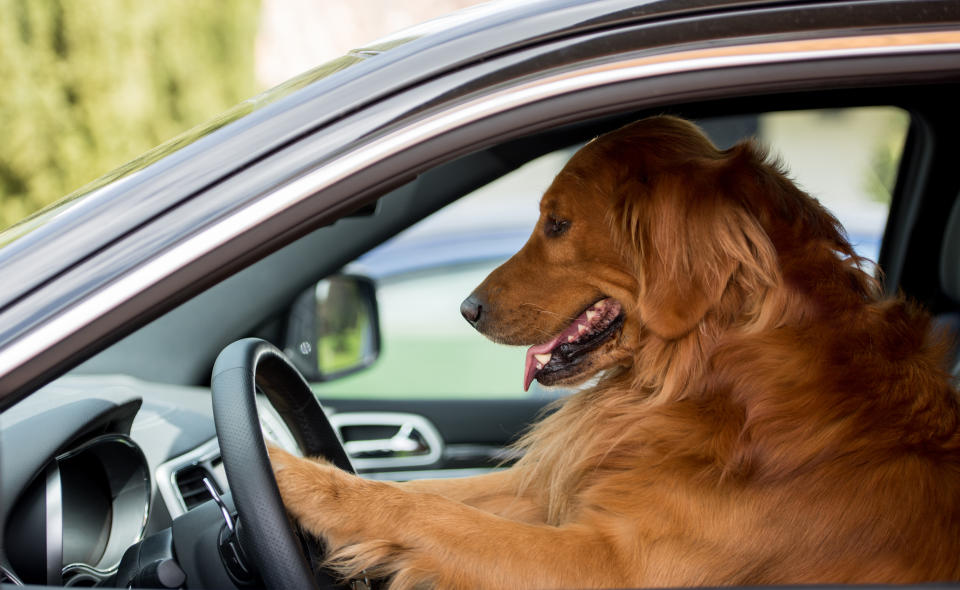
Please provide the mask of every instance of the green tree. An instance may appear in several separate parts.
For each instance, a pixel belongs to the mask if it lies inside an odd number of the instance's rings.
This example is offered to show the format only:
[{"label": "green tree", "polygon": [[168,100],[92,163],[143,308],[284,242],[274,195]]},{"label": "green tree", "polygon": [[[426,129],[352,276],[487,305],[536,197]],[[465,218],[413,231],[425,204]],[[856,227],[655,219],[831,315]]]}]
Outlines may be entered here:
[{"label": "green tree", "polygon": [[151,148],[252,95],[256,91],[253,73],[253,55],[258,13],[258,0],[232,0],[228,3],[187,0],[148,2],[137,0],[0,0],[0,79],[5,83],[0,98],[0,228],[5,227]]}]

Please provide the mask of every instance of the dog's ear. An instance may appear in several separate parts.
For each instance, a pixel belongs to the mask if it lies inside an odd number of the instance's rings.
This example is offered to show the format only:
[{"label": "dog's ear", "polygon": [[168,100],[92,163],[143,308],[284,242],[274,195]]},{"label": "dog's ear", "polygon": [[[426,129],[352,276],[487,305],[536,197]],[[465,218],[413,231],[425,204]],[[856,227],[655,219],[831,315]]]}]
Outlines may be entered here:
[{"label": "dog's ear", "polygon": [[704,317],[719,304],[724,293],[733,279],[747,283],[744,288],[757,289],[774,284],[779,277],[775,250],[759,222],[730,195],[729,171],[721,160],[705,160],[688,163],[647,179],[623,200],[623,229],[632,243],[639,286],[638,311],[646,328],[664,339],[675,339],[693,330]]}]

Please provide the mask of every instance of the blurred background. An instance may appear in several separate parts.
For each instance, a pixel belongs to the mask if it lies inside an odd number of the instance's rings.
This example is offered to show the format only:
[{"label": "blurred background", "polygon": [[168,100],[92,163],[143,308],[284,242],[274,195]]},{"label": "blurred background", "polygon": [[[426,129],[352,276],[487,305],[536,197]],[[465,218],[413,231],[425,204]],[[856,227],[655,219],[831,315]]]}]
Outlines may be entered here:
[{"label": "blurred background", "polygon": [[[0,0],[0,78],[5,84],[0,96],[0,128],[5,132],[0,147],[0,229],[10,225],[166,141],[262,91],[386,35],[424,21],[478,4],[478,0],[233,0],[227,2],[108,0]],[[754,132],[780,156],[803,185],[844,219],[841,202],[855,201],[857,210],[866,211],[872,233],[886,219],[886,202],[902,143],[906,117],[896,113],[848,111],[761,117]],[[826,132],[832,145],[850,143],[846,159],[826,158],[820,149]],[[858,221],[843,220],[859,234]]]},{"label": "blurred background", "polygon": [[0,96],[0,229],[10,225],[163,142],[270,87],[383,35],[473,4],[478,0],[232,0],[225,2],[186,0],[141,1],[137,0],[0,0],[0,79],[5,84]]}]

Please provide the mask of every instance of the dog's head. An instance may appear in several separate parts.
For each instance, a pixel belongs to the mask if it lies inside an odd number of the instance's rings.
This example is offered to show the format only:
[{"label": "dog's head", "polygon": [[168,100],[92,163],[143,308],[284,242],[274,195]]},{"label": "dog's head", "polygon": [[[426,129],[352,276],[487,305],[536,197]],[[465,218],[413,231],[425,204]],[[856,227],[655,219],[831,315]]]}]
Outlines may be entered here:
[{"label": "dog's head", "polygon": [[758,320],[763,295],[783,282],[788,261],[802,266],[826,264],[854,255],[837,222],[817,202],[797,189],[748,142],[725,151],[718,150],[693,124],[667,116],[640,121],[597,138],[575,154],[542,197],[538,224],[523,249],[494,271],[460,306],[464,317],[479,331],[500,344],[532,345],[527,354],[524,378],[525,389],[534,378],[546,385],[577,384],[606,368],[630,365],[645,339],[676,340],[707,324],[723,327]]}]

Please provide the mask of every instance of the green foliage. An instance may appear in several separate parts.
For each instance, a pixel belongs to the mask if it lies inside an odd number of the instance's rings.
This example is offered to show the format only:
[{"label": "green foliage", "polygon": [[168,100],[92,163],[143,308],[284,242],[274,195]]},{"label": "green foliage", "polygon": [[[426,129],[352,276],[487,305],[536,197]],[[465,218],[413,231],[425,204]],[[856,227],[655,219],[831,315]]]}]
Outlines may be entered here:
[{"label": "green foliage", "polygon": [[0,127],[5,135],[0,143],[0,228],[8,225],[168,139],[252,95],[256,90],[253,75],[253,54],[258,12],[258,0],[232,0],[228,3],[181,0],[146,2],[135,0],[0,0],[0,78],[5,84],[0,96]]},{"label": "green foliage", "polygon": [[883,134],[872,148],[870,167],[866,172],[864,186],[866,193],[871,200],[890,205],[895,186],[910,121],[908,113],[899,109],[889,109],[888,117],[885,122]]}]

